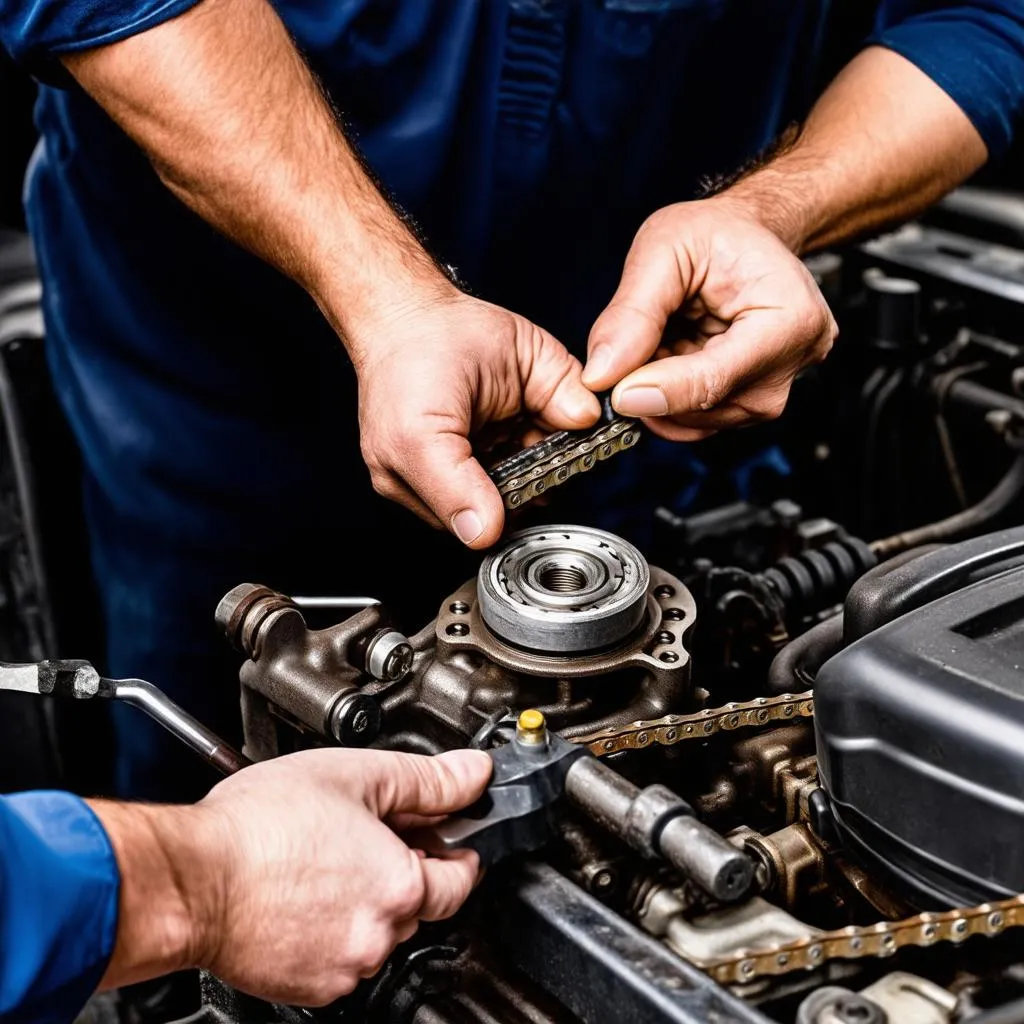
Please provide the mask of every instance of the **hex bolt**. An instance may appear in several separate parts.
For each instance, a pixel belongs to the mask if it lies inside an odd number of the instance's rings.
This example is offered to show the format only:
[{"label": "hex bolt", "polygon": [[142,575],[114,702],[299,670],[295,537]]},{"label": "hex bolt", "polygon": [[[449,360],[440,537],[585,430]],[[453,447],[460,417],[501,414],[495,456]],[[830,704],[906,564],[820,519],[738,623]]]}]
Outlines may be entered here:
[{"label": "hex bolt", "polygon": [[381,724],[381,708],[373,697],[353,688],[341,696],[333,706],[329,718],[331,733],[340,744],[347,747],[365,747],[377,737]]}]

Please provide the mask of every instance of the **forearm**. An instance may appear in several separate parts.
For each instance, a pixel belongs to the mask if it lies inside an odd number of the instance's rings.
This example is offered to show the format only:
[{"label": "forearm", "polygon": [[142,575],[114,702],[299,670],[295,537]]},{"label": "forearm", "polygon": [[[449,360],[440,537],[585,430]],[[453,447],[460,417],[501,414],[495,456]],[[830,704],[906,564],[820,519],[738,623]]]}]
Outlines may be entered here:
[{"label": "forearm", "polygon": [[218,911],[217,848],[206,833],[204,812],[198,807],[151,806],[100,801],[88,801],[108,834],[121,873],[116,944],[100,987],[114,988],[201,964],[205,940],[211,930],[207,925]]},{"label": "forearm", "polygon": [[295,279],[312,294],[344,337],[351,324],[377,308],[403,302],[432,288],[445,293],[451,286],[369,178],[342,133],[336,117],[267,0],[206,0],[185,14],[121,42],[65,57],[66,65],[80,83],[148,154],[161,178],[180,199],[225,234]]},{"label": "forearm", "polygon": [[849,64],[816,104],[794,145],[722,194],[754,214],[796,252],[812,251],[914,216],[971,175],[988,158],[985,144],[962,110],[938,85],[905,58],[883,48],[870,48]]}]

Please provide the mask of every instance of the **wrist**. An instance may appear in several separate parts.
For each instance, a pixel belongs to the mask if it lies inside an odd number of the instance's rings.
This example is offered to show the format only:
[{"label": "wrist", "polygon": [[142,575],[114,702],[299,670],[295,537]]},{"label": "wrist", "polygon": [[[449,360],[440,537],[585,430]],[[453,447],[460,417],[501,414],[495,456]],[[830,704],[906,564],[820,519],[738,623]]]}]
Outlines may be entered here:
[{"label": "wrist", "polygon": [[724,192],[708,201],[720,203],[739,215],[755,221],[778,237],[797,256],[808,248],[819,228],[814,193],[805,175],[798,176],[785,167],[787,157],[781,159],[743,178]]},{"label": "wrist", "polygon": [[218,860],[200,809],[192,807],[132,805],[100,801],[89,801],[111,840],[121,877],[116,945],[102,987],[118,987],[175,971],[202,965],[209,958],[214,921],[221,908]]},{"label": "wrist", "polygon": [[368,181],[363,189],[357,189],[339,210],[340,220],[332,228],[317,232],[324,241],[318,248],[315,244],[299,282],[307,290],[340,337],[355,362],[361,362],[387,324],[436,303],[462,294],[422,245],[409,226]]}]

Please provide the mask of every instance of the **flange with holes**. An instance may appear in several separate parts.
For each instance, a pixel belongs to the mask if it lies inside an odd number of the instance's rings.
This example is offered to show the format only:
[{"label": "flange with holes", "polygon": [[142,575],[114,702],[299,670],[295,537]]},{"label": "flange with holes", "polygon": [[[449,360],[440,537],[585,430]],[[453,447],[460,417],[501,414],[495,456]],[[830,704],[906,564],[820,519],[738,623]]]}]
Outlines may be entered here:
[{"label": "flange with holes", "polygon": [[633,546],[608,532],[581,526],[532,527],[511,536],[503,548],[487,556],[479,569],[477,590],[481,614],[490,631],[507,642],[534,651],[546,653],[577,653],[599,650],[621,642],[638,628],[644,617],[650,574],[647,562]]}]

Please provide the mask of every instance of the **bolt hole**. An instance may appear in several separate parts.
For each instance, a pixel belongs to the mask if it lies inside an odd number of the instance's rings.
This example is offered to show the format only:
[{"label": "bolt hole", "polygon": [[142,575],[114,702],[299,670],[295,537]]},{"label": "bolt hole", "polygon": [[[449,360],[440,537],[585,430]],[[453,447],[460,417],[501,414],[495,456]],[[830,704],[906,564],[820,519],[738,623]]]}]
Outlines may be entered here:
[{"label": "bolt hole", "polygon": [[460,615],[469,613],[470,607],[466,602],[460,601],[456,601],[450,604],[449,609],[451,613]]},{"label": "bolt hole", "polygon": [[466,636],[469,632],[469,627],[466,623],[458,622],[452,624],[447,627],[446,632],[448,635],[460,637]]},{"label": "bolt hole", "polygon": [[587,586],[588,578],[585,572],[577,566],[556,562],[551,562],[540,569],[537,578],[540,584],[547,590],[558,593],[572,593],[582,590]]},{"label": "bolt hole", "polygon": [[675,588],[668,585],[661,585],[655,588],[654,593],[655,597],[662,599],[667,599],[675,596]]},{"label": "bolt hole", "polygon": [[672,607],[665,610],[664,615],[665,620],[678,621],[683,619],[685,615],[684,611],[679,608]]},{"label": "bolt hole", "polygon": [[655,638],[655,642],[660,645],[665,645],[675,643],[675,638],[673,634],[665,629],[656,634]]},{"label": "bolt hole", "polygon": [[676,652],[670,651],[664,651],[659,657],[662,662],[670,663],[674,663],[679,660],[679,656]]}]

